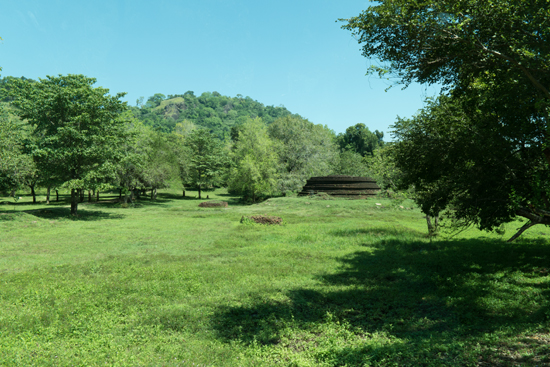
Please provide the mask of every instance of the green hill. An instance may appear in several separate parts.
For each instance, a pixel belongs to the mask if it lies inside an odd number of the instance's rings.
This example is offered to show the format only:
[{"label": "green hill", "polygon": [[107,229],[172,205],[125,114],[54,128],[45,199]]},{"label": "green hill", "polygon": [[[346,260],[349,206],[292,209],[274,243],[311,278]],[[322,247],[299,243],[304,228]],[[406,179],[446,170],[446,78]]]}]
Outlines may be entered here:
[{"label": "green hill", "polygon": [[138,103],[138,107],[131,107],[136,117],[145,124],[163,132],[170,132],[174,130],[176,123],[188,120],[199,126],[207,128],[220,138],[223,139],[229,136],[232,127],[241,124],[248,118],[261,117],[267,125],[277,118],[293,114],[282,106],[267,106],[247,96],[238,95],[234,97],[223,96],[217,92],[206,92],[197,97],[193,92],[189,91],[182,95],[170,95],[166,97],[160,93],[150,97],[145,104]]}]

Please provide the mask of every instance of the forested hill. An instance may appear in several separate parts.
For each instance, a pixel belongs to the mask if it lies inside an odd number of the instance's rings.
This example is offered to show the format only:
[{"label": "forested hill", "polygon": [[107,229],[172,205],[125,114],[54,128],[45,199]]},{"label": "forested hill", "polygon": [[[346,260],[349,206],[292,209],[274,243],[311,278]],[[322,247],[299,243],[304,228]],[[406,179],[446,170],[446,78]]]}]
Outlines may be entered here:
[{"label": "forested hill", "polygon": [[[170,95],[166,96],[158,93],[145,100],[143,96],[137,100],[135,106],[130,107],[135,117],[142,121],[145,125],[150,126],[156,130],[169,133],[175,129],[177,123],[182,123],[187,126],[191,123],[208,129],[216,136],[222,139],[229,137],[232,127],[243,123],[249,118],[261,117],[265,123],[269,124],[278,118],[290,115],[302,117],[292,113],[282,106],[267,106],[247,96],[238,95],[234,97],[224,96],[217,92],[205,92],[197,97],[191,90],[182,94]],[[0,102],[7,102],[12,99],[1,89],[8,87],[9,79],[20,79],[24,80],[27,78],[2,77],[0,81]]]},{"label": "forested hill", "polygon": [[238,95],[234,97],[224,96],[217,92],[204,92],[198,98],[191,90],[181,95],[172,95],[166,96],[158,93],[150,97],[145,103],[143,97],[137,100],[136,106],[131,108],[137,118],[147,125],[164,132],[172,132],[178,123],[190,123],[207,128],[215,135],[222,139],[229,136],[232,127],[243,123],[250,117],[261,117],[265,123],[269,124],[277,118],[290,115],[299,116],[293,114],[284,107],[267,106],[247,96]]}]

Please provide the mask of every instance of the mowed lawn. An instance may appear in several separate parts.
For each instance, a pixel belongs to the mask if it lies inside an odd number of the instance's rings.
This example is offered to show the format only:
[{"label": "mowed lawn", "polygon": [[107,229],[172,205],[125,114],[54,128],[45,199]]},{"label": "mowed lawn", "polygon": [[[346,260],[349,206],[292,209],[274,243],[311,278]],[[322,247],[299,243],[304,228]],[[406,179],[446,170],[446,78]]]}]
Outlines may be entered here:
[{"label": "mowed lawn", "polygon": [[[67,203],[31,204],[28,196],[16,203],[10,198],[0,198],[0,294],[0,366],[546,366],[550,366],[550,230],[536,225],[513,244],[505,242],[522,223],[509,223],[503,236],[470,230],[429,240],[424,217],[412,203],[382,199],[356,200],[313,198],[273,198],[257,205],[243,205],[223,191],[203,193],[212,199],[229,201],[229,208],[199,208],[195,193],[188,190],[186,199],[168,189],[155,201],[145,198],[125,209],[105,195],[100,203],[81,203],[78,218],[70,218]],[[285,224],[271,226],[240,223],[240,218],[258,214],[282,216]]]}]

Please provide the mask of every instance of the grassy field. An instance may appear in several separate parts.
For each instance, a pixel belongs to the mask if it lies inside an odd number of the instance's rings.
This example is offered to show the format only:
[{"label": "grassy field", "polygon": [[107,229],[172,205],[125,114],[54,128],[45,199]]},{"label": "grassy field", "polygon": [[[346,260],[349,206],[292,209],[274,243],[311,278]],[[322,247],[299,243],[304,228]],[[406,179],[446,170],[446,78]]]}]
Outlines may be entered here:
[{"label": "grassy field", "polygon": [[[165,191],[154,202],[146,198],[128,209],[115,202],[85,203],[79,206],[80,217],[71,219],[67,202],[33,205],[27,196],[17,203],[8,198],[0,198],[0,294],[0,366],[416,366],[550,366],[550,229],[535,226],[514,244],[504,242],[522,223],[511,223],[503,237],[470,230],[450,238],[442,236],[430,242],[422,214],[410,203],[385,199],[357,200],[310,198],[274,198],[256,205],[245,206],[221,191],[208,195],[229,202],[229,208],[198,208],[200,200]],[[283,226],[240,224],[241,217],[257,214],[276,215],[284,219]]]}]

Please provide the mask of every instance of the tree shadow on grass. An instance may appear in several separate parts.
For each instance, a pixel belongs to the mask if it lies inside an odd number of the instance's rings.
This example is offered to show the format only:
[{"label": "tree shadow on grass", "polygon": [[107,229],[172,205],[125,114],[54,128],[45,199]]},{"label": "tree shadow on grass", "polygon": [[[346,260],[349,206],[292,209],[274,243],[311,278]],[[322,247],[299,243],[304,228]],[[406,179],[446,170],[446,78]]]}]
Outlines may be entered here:
[{"label": "tree shadow on grass", "polygon": [[22,211],[26,213],[42,219],[51,220],[67,219],[75,221],[95,221],[111,219],[122,219],[126,216],[118,213],[111,213],[95,210],[92,211],[81,208],[78,209],[77,216],[73,216],[70,212],[70,208],[51,208],[47,208],[32,210]]},{"label": "tree shadow on grass", "polygon": [[[405,342],[374,346],[358,347],[334,352],[342,354],[342,360],[376,363],[376,359],[406,357],[408,366],[438,357],[442,364],[452,365],[454,359],[470,353],[485,359],[507,364],[506,357],[514,348],[515,338],[523,333],[527,335],[550,329],[550,244],[543,240],[527,240],[513,244],[487,239],[436,241],[430,242],[416,240],[382,239],[366,248],[341,259],[341,268],[337,273],[318,275],[323,285],[297,289],[287,292],[285,301],[274,301],[260,297],[241,307],[220,307],[213,320],[213,325],[222,340],[254,344],[273,345],[279,343],[285,326],[304,331],[314,330],[326,322],[328,313],[335,320],[347,324],[356,336],[382,333]],[[550,340],[536,347],[536,343],[526,348],[526,353],[522,357],[525,364],[550,363]],[[497,335],[502,348],[494,352],[493,342],[483,343],[487,335]],[[333,236],[346,236],[349,234],[334,232]]]}]

